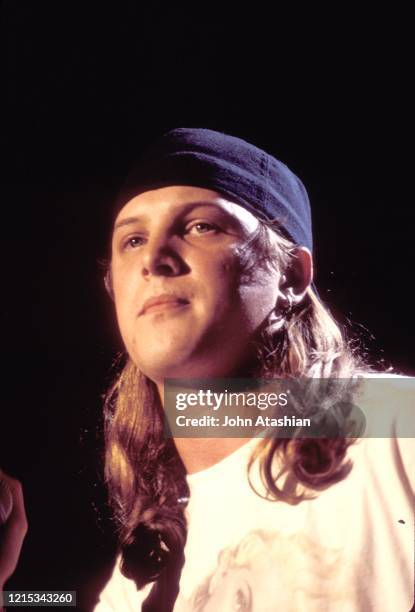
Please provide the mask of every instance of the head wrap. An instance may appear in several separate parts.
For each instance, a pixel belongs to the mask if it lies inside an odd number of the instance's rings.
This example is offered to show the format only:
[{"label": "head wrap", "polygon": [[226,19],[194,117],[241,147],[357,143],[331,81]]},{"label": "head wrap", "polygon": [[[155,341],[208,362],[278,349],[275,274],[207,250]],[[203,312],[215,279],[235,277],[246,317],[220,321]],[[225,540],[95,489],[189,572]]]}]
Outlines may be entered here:
[{"label": "head wrap", "polygon": [[172,185],[189,185],[214,190],[248,210],[258,218],[268,221],[277,220],[286,233],[296,244],[305,246],[312,250],[312,234],[310,204],[306,190],[299,178],[283,163],[259,148],[239,138],[207,129],[195,128],[177,128],[166,133],[153,143],[144,153],[129,175],[117,199],[117,211],[133,197],[146,191]]}]

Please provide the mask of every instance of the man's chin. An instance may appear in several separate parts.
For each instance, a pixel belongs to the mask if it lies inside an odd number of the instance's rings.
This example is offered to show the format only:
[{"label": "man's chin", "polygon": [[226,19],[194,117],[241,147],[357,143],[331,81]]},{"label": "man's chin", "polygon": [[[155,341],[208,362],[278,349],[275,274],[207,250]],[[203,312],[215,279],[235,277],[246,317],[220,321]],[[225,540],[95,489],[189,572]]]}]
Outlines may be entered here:
[{"label": "man's chin", "polygon": [[192,377],[191,371],[195,371],[194,362],[191,367],[188,359],[177,351],[173,351],[170,355],[163,354],[162,358],[158,359],[156,358],[149,360],[147,353],[145,362],[138,360],[135,362],[140,364],[138,367],[147,377],[157,383],[163,382],[165,379],[174,378],[187,378]]}]

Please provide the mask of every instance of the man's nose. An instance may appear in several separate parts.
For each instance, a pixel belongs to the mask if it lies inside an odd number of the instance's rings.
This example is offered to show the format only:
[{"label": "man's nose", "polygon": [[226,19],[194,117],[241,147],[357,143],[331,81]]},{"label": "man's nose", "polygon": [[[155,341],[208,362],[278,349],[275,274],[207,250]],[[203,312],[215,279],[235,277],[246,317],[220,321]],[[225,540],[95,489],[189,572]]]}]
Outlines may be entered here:
[{"label": "man's nose", "polygon": [[162,237],[154,239],[150,239],[143,248],[142,267],[142,272],[143,276],[147,276],[151,275],[158,276],[175,276],[183,272],[185,266],[175,246],[173,239],[169,240]]}]

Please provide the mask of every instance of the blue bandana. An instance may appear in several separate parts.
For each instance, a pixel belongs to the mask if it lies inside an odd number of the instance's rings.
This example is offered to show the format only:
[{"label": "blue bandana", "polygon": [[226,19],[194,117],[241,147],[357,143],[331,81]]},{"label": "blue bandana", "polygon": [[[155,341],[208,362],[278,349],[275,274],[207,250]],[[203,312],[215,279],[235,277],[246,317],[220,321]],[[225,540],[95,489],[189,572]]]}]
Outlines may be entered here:
[{"label": "blue bandana", "polygon": [[276,220],[295,244],[305,246],[312,250],[312,231],[310,205],[306,189],[298,177],[284,164],[264,151],[242,139],[207,129],[193,128],[178,128],[170,131],[154,142],[139,160],[128,177],[117,200],[117,211],[132,198],[145,191],[173,185],[187,185],[214,190],[248,210],[258,218],[268,221]]}]

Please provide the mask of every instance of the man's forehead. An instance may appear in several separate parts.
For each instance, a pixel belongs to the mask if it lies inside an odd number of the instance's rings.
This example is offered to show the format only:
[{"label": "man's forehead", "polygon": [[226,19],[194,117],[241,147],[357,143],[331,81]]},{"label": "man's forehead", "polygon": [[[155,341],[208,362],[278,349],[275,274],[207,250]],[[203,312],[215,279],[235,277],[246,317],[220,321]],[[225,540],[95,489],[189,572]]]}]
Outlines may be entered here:
[{"label": "man's forehead", "polygon": [[178,187],[172,186],[149,191],[139,194],[127,202],[119,213],[115,221],[114,228],[115,229],[134,222],[146,222],[166,216],[173,220],[177,217],[193,212],[216,212],[241,224],[246,231],[251,232],[257,229],[259,221],[251,212],[238,204],[226,198],[221,194],[211,190],[182,186]]}]

